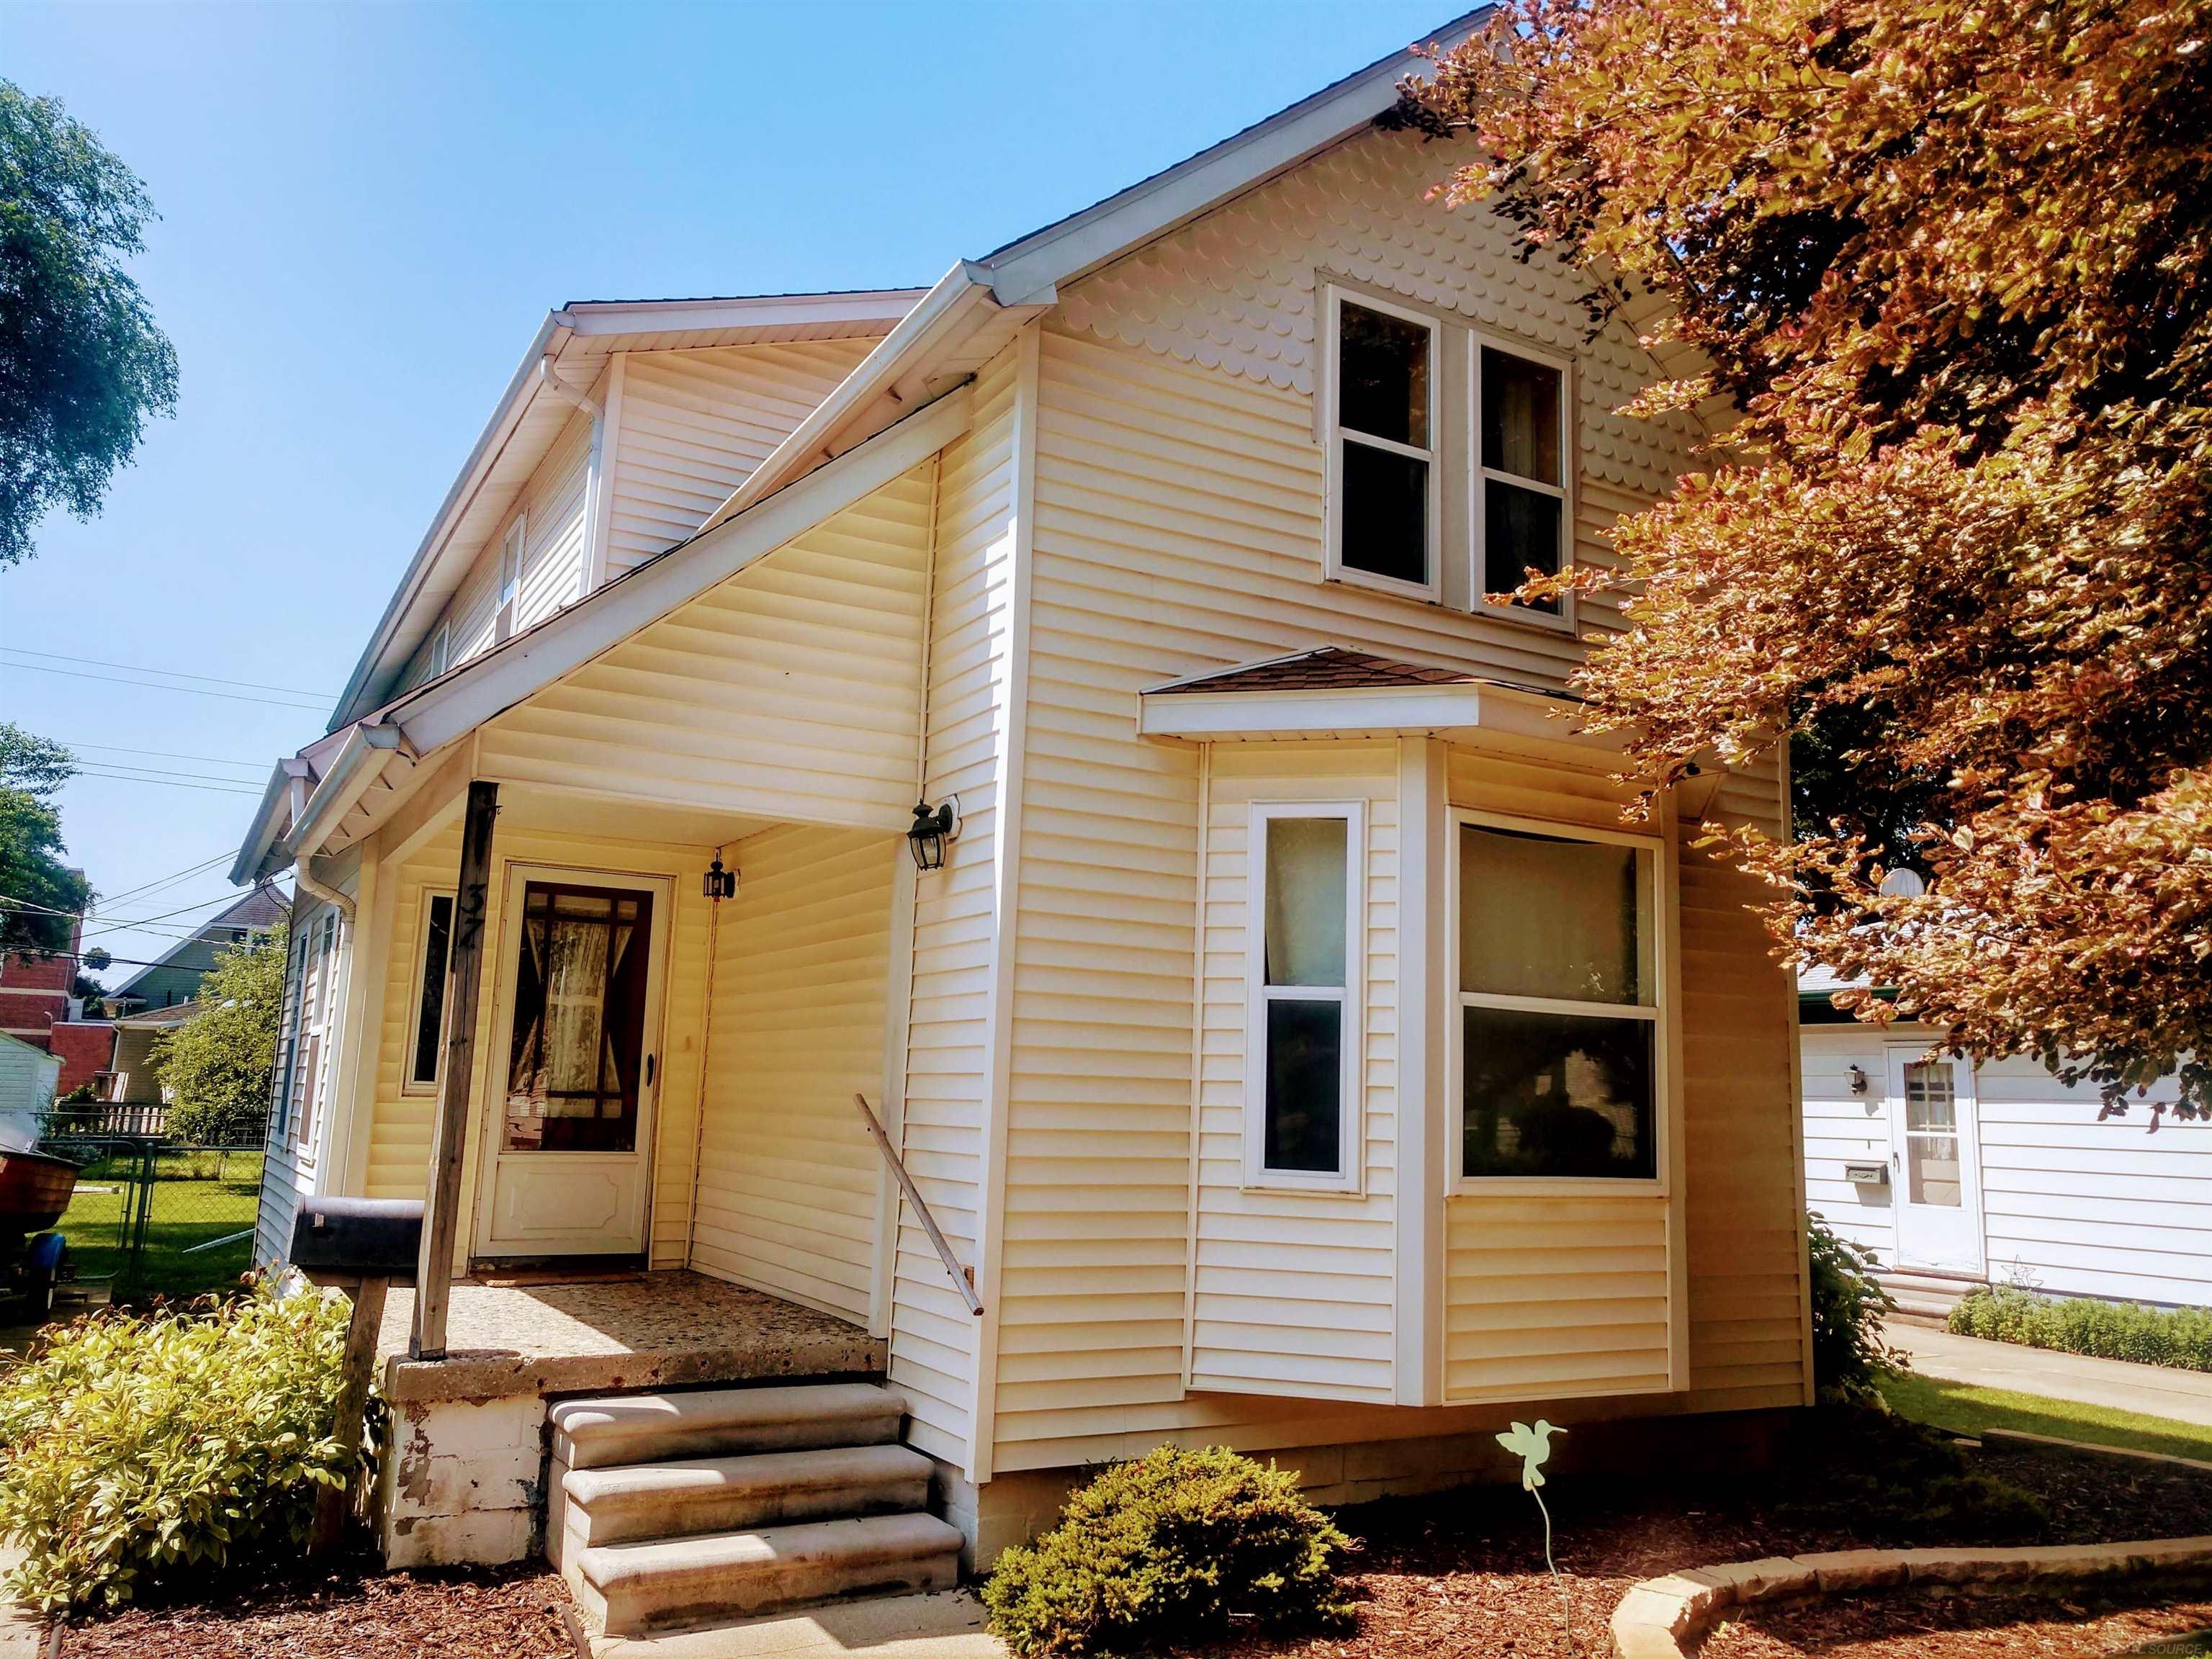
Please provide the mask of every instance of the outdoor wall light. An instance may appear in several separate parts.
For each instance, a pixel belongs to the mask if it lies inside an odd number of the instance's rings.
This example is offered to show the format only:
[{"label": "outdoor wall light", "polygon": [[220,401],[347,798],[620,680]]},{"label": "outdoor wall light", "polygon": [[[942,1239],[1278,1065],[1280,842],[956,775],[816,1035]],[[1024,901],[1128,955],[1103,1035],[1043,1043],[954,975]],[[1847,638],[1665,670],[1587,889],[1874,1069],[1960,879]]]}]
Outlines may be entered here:
[{"label": "outdoor wall light", "polygon": [[1850,1091],[1853,1096],[1864,1096],[1869,1092],[1869,1082],[1868,1074],[1863,1067],[1856,1064],[1848,1066],[1850,1077]]},{"label": "outdoor wall light", "polygon": [[718,849],[708,871],[705,873],[702,883],[703,896],[708,900],[717,902],[735,896],[738,891],[738,871],[726,869]]},{"label": "outdoor wall light", "polygon": [[920,800],[914,809],[914,823],[906,834],[917,870],[927,872],[943,868],[947,844],[958,836],[960,825],[957,796],[949,796],[934,809]]}]

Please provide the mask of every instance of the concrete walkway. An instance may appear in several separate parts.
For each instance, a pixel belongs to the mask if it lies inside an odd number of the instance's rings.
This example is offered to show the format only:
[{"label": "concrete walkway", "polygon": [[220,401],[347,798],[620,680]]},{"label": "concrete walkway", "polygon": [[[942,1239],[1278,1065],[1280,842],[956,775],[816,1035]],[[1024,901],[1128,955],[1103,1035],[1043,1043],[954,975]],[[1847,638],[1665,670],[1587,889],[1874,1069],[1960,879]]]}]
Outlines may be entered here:
[{"label": "concrete walkway", "polygon": [[[13,1603],[0,1601],[0,1659],[38,1659],[44,1647],[44,1627],[30,1613]],[[21,1557],[21,1552],[9,1546],[0,1545],[0,1576],[11,1571]]]},{"label": "concrete walkway", "polygon": [[770,1616],[721,1627],[656,1637],[594,1639],[593,1659],[1006,1659],[1006,1648],[983,1629],[984,1610],[971,1591],[957,1590],[835,1604],[796,1613]]},{"label": "concrete walkway", "polygon": [[1978,1339],[1899,1322],[1886,1328],[1887,1340],[1911,1356],[1913,1370],[1930,1376],[1978,1387],[2055,1398],[2212,1427],[2212,1374],[2073,1355]]}]

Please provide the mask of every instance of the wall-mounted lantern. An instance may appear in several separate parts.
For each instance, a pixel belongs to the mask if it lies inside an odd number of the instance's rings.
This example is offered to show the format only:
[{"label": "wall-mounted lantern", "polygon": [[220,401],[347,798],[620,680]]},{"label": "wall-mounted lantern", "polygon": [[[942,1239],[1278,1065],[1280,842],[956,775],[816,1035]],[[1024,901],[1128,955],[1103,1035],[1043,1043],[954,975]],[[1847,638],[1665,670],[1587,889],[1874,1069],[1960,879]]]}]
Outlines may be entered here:
[{"label": "wall-mounted lantern", "polygon": [[726,868],[720,856],[720,849],[717,849],[714,858],[702,881],[702,895],[710,901],[717,902],[735,896],[738,890],[738,872]]},{"label": "wall-mounted lantern", "polygon": [[915,821],[906,834],[917,870],[927,872],[943,868],[947,845],[957,837],[960,827],[957,796],[949,796],[934,809],[920,801],[913,810]]},{"label": "wall-mounted lantern", "polygon": [[1863,1097],[1869,1092],[1869,1077],[1863,1067],[1856,1064],[1850,1064],[1848,1068],[1850,1078],[1850,1091],[1854,1096]]}]

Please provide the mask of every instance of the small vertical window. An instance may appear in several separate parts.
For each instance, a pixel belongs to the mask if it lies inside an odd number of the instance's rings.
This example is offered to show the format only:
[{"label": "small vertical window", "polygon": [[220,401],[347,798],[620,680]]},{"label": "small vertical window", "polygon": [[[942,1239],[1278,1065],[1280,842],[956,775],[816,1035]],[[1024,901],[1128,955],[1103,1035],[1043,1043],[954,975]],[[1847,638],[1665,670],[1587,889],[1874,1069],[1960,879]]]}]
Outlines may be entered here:
[{"label": "small vertical window", "polygon": [[[1479,347],[1479,447],[1475,510],[1478,587],[1485,597],[1509,596],[1524,582],[1528,570],[1557,576],[1565,566],[1567,536],[1565,469],[1568,460],[1565,379],[1559,368],[1485,344]],[[1518,602],[1525,610],[1554,617],[1562,615],[1558,599]]]},{"label": "small vertical window", "polygon": [[324,1090],[331,1040],[331,1026],[335,995],[337,934],[335,913],[325,914],[313,932],[313,943],[307,957],[301,1000],[301,1023],[298,1061],[293,1079],[292,1127],[297,1144],[303,1149],[312,1149],[316,1110]]},{"label": "small vertical window", "polygon": [[514,632],[522,575],[526,538],[526,521],[525,514],[518,514],[503,538],[500,556],[499,602],[495,629],[496,639],[503,641]]},{"label": "small vertical window", "polygon": [[450,637],[450,621],[441,621],[432,639],[428,660],[426,679],[436,678],[445,672],[449,665]]},{"label": "small vertical window", "polygon": [[1356,1171],[1358,1113],[1361,823],[1358,807],[1297,805],[1255,807],[1252,828],[1253,924],[1248,1097],[1248,1173],[1261,1183],[1348,1185]]},{"label": "small vertical window", "polygon": [[1434,392],[1439,330],[1433,321],[1377,303],[1333,295],[1334,337],[1331,462],[1333,474],[1332,574],[1414,589],[1434,598],[1437,585]]},{"label": "small vertical window", "polygon": [[450,893],[429,893],[424,896],[414,1014],[411,1026],[408,1074],[404,1085],[407,1092],[434,1091],[443,1044],[442,1024],[452,933],[454,898]]}]

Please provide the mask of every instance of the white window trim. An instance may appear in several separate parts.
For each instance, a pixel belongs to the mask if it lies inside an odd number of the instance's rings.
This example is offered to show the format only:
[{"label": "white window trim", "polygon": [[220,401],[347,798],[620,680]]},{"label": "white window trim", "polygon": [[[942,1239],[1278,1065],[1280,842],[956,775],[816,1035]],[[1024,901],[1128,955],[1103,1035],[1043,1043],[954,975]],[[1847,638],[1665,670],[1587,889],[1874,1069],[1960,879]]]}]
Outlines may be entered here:
[{"label": "white window trim", "polygon": [[[1671,842],[1665,836],[1595,828],[1573,823],[1456,808],[1449,813],[1449,835],[1444,857],[1448,939],[1445,965],[1447,1194],[1668,1196],[1674,1120],[1674,1085],[1679,1034],[1673,989],[1677,870]],[[1653,1177],[1472,1176],[1466,1174],[1463,1115],[1464,1025],[1460,1011],[1469,1006],[1650,1020],[1655,1025]],[[1463,992],[1459,986],[1462,927],[1460,833],[1468,825],[1516,831],[1556,839],[1632,847],[1653,854],[1653,1001],[1642,1006]]]},{"label": "white window trim", "polygon": [[[453,889],[426,888],[420,894],[415,946],[412,953],[413,979],[403,1048],[401,1094],[412,1097],[434,1096],[436,1090],[436,1077],[425,1080],[414,1078],[415,1048],[422,1008],[426,959],[429,941],[431,906],[438,897],[457,903],[457,895]],[[450,969],[451,933],[450,922],[447,944]]]},{"label": "white window trim", "polygon": [[[1434,604],[1443,603],[1442,483],[1446,455],[1440,444],[1445,329],[1442,318],[1330,283],[1323,287],[1322,434],[1325,457],[1324,574],[1325,579]],[[1340,360],[1341,307],[1346,302],[1425,327],[1430,336],[1428,430],[1431,444],[1425,449],[1343,428],[1340,422]],[[1343,491],[1340,439],[1427,463],[1426,552],[1427,583],[1416,584],[1346,566],[1340,559]]]},{"label": "white window trim", "polygon": [[[1572,634],[1577,628],[1575,596],[1563,595],[1559,614],[1553,615],[1523,605],[1496,605],[1487,598],[1486,483],[1492,480],[1556,497],[1561,503],[1559,568],[1563,575],[1572,568],[1575,543],[1576,483],[1579,465],[1576,441],[1577,378],[1574,359],[1507,337],[1470,328],[1468,368],[1468,512],[1470,565],[1469,605],[1474,614]],[[1484,465],[1482,445],[1482,353],[1486,349],[1556,370],[1560,374],[1559,434],[1562,483],[1556,487]]]},{"label": "white window trim", "polygon": [[495,632],[495,641],[503,641],[514,632],[514,614],[522,586],[527,549],[527,510],[519,511],[500,540],[497,598]]},{"label": "white window trim", "polygon": [[[1249,1189],[1358,1194],[1364,1181],[1364,984],[1366,857],[1364,801],[1255,801],[1250,807],[1247,848],[1246,913],[1247,1017],[1244,1107],[1244,1187]],[[1345,981],[1343,988],[1269,987],[1265,982],[1266,856],[1267,825],[1275,819],[1340,818],[1346,823]],[[1303,1000],[1324,1000],[1334,990],[1343,1006],[1339,1169],[1330,1173],[1273,1170],[1265,1166],[1267,1004],[1277,995]]]},{"label": "white window trim", "polygon": [[321,1111],[328,1091],[325,1085],[331,1070],[336,984],[343,939],[336,910],[325,911],[313,924],[309,960],[313,963],[313,996],[303,999],[301,1043],[312,1045],[312,1059],[304,1076],[296,1078],[296,1105],[289,1125],[292,1145],[303,1160],[313,1158],[313,1140],[321,1129]]},{"label": "white window trim", "polygon": [[451,623],[449,619],[441,619],[432,637],[428,673],[426,679],[437,678],[445,672],[449,665],[451,638]]}]

